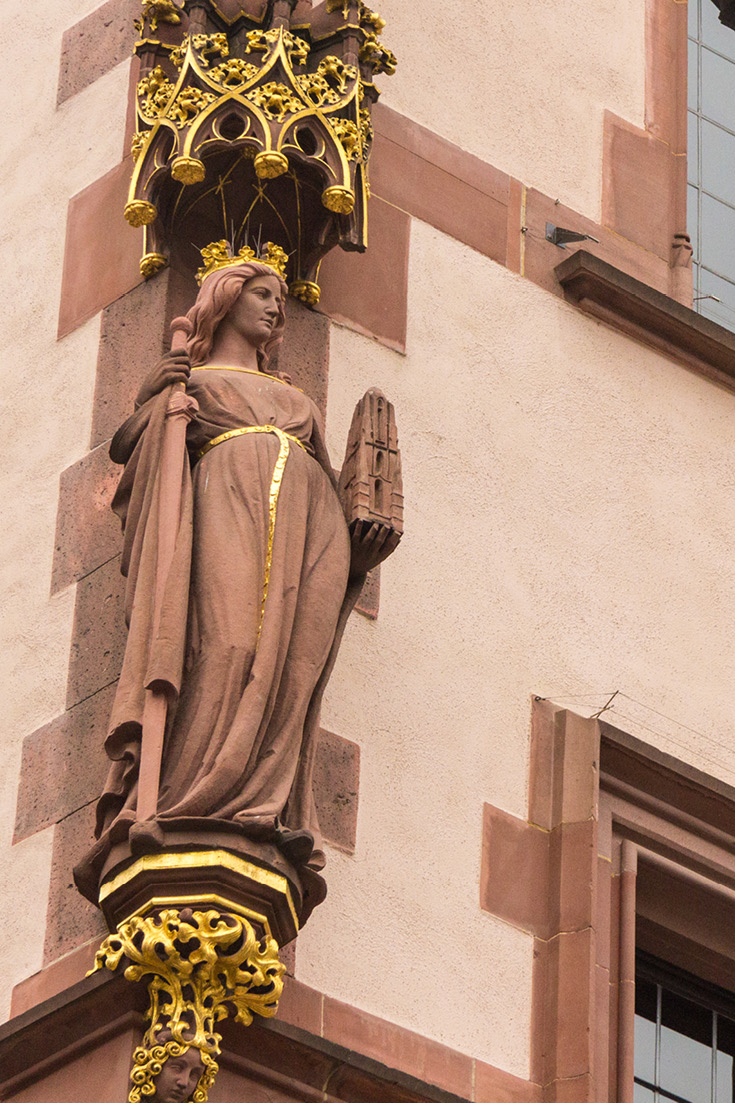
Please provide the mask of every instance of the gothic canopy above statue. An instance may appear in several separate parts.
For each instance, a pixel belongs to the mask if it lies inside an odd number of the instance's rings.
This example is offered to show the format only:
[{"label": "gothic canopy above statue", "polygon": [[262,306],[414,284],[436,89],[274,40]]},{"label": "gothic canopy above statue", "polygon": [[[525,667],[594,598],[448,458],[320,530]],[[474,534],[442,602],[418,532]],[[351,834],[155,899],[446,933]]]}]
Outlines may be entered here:
[{"label": "gothic canopy above statue", "polygon": [[142,61],[137,104],[138,127],[133,140],[135,163],[125,214],[132,226],[145,226],[145,247],[140,271],[151,277],[176,255],[178,264],[193,269],[199,248],[216,239],[226,239],[234,250],[268,241],[279,244],[289,256],[288,277],[292,294],[314,305],[319,299],[318,272],[321,260],[334,245],[363,252],[367,244],[368,161],[372,140],[371,109],[379,94],[373,81],[376,74],[394,72],[396,59],[378,40],[385,22],[358,0],[325,0],[315,7],[302,0],[185,0],[180,6],[172,0],[144,0],[136,52]]}]

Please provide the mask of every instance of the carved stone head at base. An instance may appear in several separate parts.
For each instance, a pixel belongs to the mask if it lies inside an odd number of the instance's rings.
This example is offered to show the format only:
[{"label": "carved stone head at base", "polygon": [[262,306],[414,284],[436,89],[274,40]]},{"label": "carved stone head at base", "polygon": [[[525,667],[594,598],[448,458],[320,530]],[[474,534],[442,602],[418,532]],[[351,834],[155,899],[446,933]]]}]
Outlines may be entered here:
[{"label": "carved stone head at base", "polygon": [[171,1054],[164,1064],[155,1082],[155,1091],[152,1098],[159,1103],[190,1103],[205,1069],[204,1061],[199,1050],[193,1046],[178,1055]]},{"label": "carved stone head at base", "polygon": [[172,1039],[169,1031],[164,1031],[153,1047],[145,1044],[135,1050],[131,1078],[133,1085],[129,1095],[129,1103],[139,1103],[149,1099],[154,1103],[206,1103],[209,1091],[218,1070],[217,1064],[212,1057],[194,1045],[181,1044]]}]

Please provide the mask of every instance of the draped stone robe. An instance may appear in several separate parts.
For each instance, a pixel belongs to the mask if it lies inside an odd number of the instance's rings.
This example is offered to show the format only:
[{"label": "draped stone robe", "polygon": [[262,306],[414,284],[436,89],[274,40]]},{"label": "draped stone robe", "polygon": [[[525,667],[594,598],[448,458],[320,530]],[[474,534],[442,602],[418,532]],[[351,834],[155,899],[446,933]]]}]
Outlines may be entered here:
[{"label": "draped stone robe", "polygon": [[[152,616],[158,528],[158,482],[168,391],[151,399],[123,425],[112,442],[111,456],[126,465],[113,505],[124,526],[123,573],[127,575],[126,610],[130,632],[105,747],[113,763],[98,809],[99,843],[85,865],[98,867],[105,851],[126,834],[135,807],[145,686],[164,686],[170,700],[159,791],[158,820],[223,820],[241,825],[246,834],[271,829],[277,820],[290,830],[310,830],[317,840],[309,865],[318,870],[324,863],[311,785],[321,698],[353,599],[345,601],[350,557],[349,535],[335,487],[316,406],[302,391],[264,373],[216,369],[193,370],[186,391],[196,399],[200,410],[187,429],[187,450],[181,473],[181,518],[158,631],[152,635]],[[277,426],[288,438],[264,431],[235,435],[195,458],[206,444],[232,429]],[[288,444],[280,485],[274,474]]]}]

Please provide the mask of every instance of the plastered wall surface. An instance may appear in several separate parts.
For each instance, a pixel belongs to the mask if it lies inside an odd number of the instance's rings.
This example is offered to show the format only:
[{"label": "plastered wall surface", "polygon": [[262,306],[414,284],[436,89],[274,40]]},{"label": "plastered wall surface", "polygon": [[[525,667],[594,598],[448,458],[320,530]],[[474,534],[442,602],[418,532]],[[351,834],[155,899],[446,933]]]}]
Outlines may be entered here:
[{"label": "plastered wall surface", "polygon": [[[52,4],[23,5],[13,13],[13,40],[29,47],[7,51],[2,74],[2,103],[14,123],[5,130],[3,178],[3,215],[0,237],[4,271],[3,324],[0,328],[3,404],[6,412],[0,484],[3,554],[0,560],[2,687],[3,714],[2,735],[3,770],[0,779],[0,884],[23,887],[23,909],[13,891],[0,893],[0,1018],[7,1018],[12,985],[40,967],[52,836],[48,830],[11,848],[22,738],[64,710],[74,590],[49,597],[60,472],[87,451],[100,322],[96,318],[59,343],[56,336],[67,205],[69,198],[120,161],[127,96],[128,64],[121,65],[56,111],[56,94],[62,31],[96,7],[95,1],[61,0]],[[34,901],[30,920],[27,901]]]},{"label": "plastered wall surface", "polygon": [[[520,1075],[527,1075],[532,940],[479,911],[480,837],[483,801],[526,818],[530,695],[597,691],[598,708],[616,687],[647,705],[640,737],[710,773],[735,783],[731,687],[735,674],[730,611],[735,600],[732,533],[735,528],[735,462],[730,439],[735,396],[621,335],[421,223],[413,222],[410,268],[408,353],[405,358],[345,329],[332,327],[328,428],[330,451],[339,463],[354,403],[369,385],[381,386],[396,407],[404,465],[407,535],[382,572],[381,614],[375,624],[353,617],[326,698],[324,724],[361,744],[360,807],[355,858],[330,855],[328,897],[300,938],[296,975],[313,986]],[[608,717],[625,728],[629,706]]]},{"label": "plastered wall surface", "polygon": [[645,0],[617,0],[615,4],[568,0],[520,4],[513,0],[485,0],[481,4],[460,0],[431,0],[421,5],[417,28],[417,9],[403,0],[384,0],[376,7],[388,22],[383,38],[398,56],[399,66],[394,76],[377,80],[390,106],[533,187],[596,220],[600,221],[603,118],[605,108],[642,127],[644,112],[644,40]]}]

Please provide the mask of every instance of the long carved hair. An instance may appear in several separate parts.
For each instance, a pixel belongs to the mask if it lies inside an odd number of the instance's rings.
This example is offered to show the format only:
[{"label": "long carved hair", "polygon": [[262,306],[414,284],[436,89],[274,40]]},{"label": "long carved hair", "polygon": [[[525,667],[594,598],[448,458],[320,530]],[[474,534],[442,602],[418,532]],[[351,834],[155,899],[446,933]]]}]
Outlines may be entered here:
[{"label": "long carved hair", "polygon": [[[286,286],[272,267],[256,262],[249,262],[214,273],[205,279],[194,305],[185,316],[174,319],[171,325],[172,332],[180,330],[187,334],[187,349],[194,367],[204,364],[209,356],[217,327],[226,316],[248,282],[255,278],[263,276],[275,277],[282,285],[285,298]],[[278,319],[269,337],[257,351],[259,370],[267,371],[269,360],[283,338],[285,323],[285,313],[281,305]]]}]

